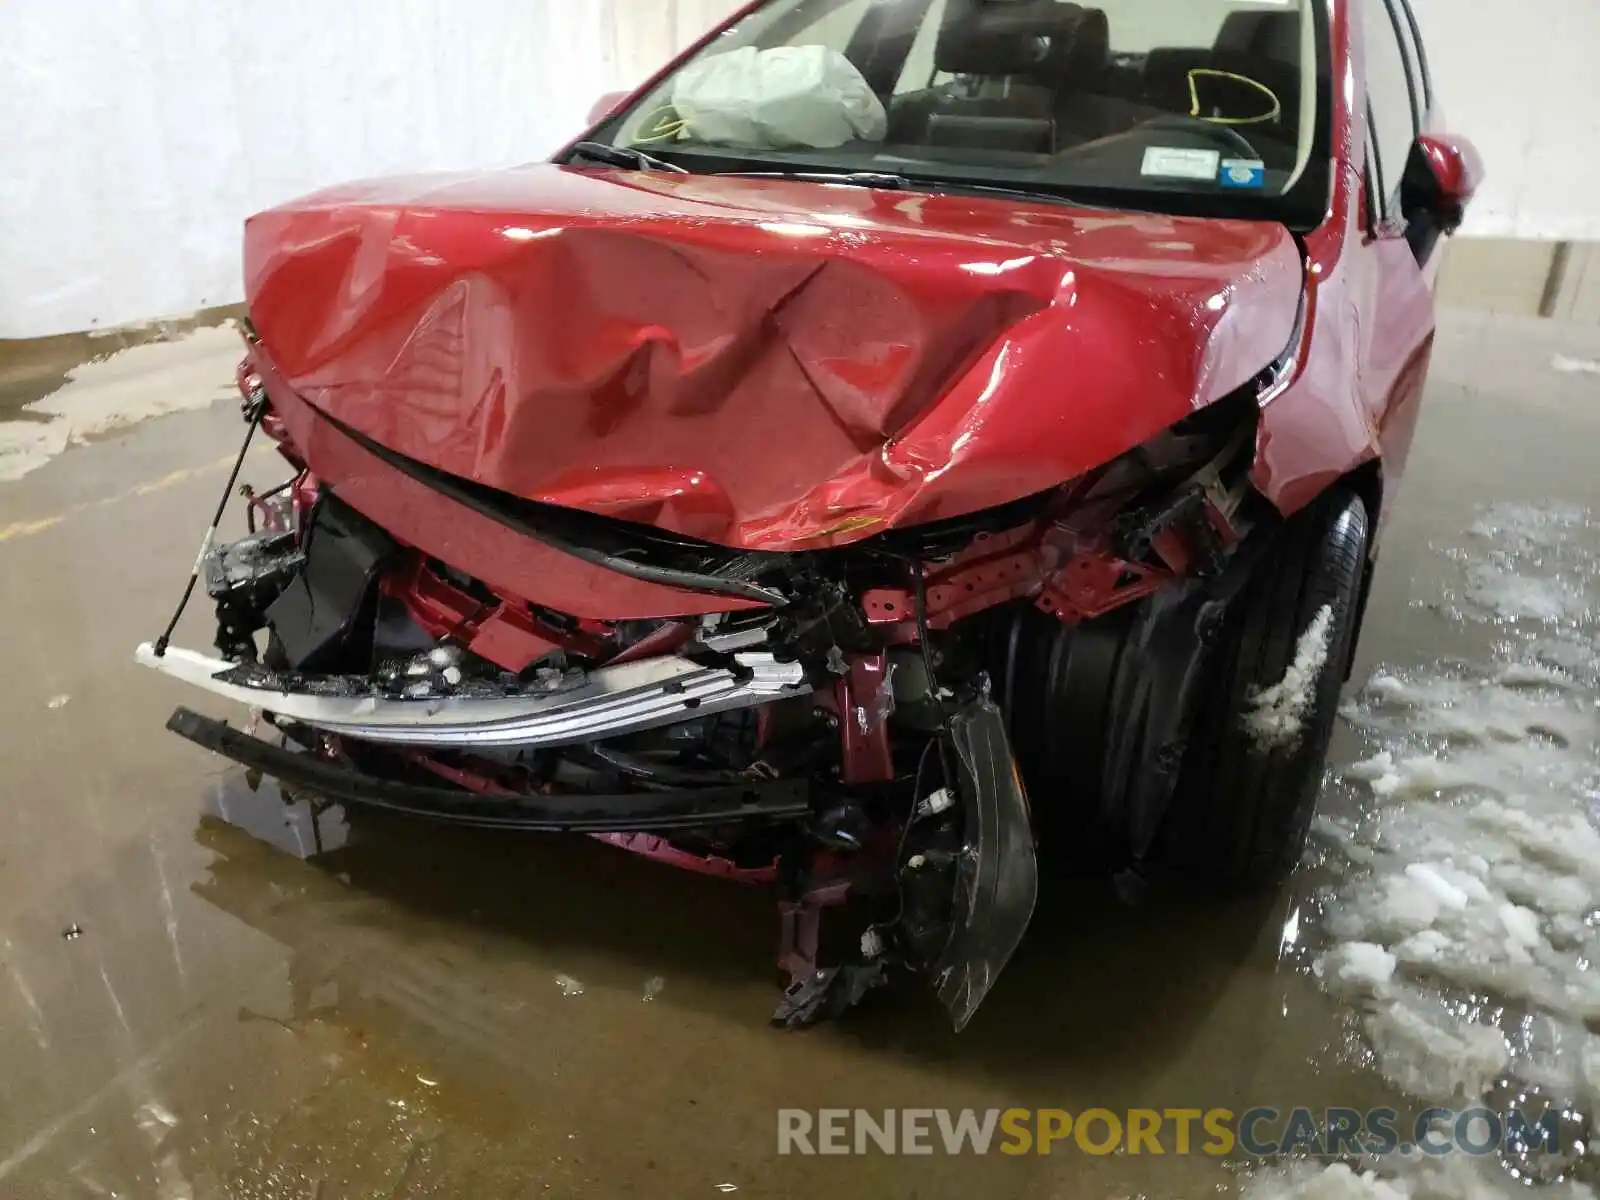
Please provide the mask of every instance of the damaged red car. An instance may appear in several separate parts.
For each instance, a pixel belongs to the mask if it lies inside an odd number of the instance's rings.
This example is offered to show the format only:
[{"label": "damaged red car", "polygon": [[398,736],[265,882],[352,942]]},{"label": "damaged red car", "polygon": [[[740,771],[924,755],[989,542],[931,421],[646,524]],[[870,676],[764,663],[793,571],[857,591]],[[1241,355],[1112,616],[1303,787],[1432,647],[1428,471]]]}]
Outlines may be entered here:
[{"label": "damaged red car", "polygon": [[[601,102],[585,135],[544,163],[503,171],[381,179],[335,187],[250,218],[243,245],[249,318],[239,379],[248,433],[272,438],[288,466],[279,491],[249,498],[251,536],[205,547],[197,572],[217,611],[214,651],[146,644],[140,661],[266,715],[272,741],[180,708],[169,728],[303,794],[501,829],[575,832],[778,892],[786,1026],[840,1013],[899,970],[925,977],[960,1029],[994,984],[1032,919],[1040,873],[1091,860],[1132,877],[1165,870],[1212,890],[1270,887],[1300,858],[1387,515],[1404,467],[1433,341],[1433,277],[1483,171],[1472,146],[1440,129],[1421,37],[1404,0],[766,0],[749,6],[633,95]],[[818,962],[818,916],[853,893],[870,922],[840,961]]]}]

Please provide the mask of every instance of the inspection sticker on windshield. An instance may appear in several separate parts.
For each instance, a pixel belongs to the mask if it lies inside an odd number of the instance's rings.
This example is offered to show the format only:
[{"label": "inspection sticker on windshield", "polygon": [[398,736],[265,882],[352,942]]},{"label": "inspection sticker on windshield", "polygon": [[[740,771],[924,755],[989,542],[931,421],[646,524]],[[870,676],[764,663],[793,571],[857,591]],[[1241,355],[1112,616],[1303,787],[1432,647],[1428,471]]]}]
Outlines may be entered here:
[{"label": "inspection sticker on windshield", "polygon": [[1146,149],[1140,173],[1144,176],[1191,179],[1211,181],[1218,177],[1220,152],[1213,150],[1153,146]]},{"label": "inspection sticker on windshield", "polygon": [[1221,161],[1221,169],[1218,178],[1219,185],[1224,188],[1259,189],[1264,188],[1265,178],[1264,164],[1261,160],[1231,159]]}]

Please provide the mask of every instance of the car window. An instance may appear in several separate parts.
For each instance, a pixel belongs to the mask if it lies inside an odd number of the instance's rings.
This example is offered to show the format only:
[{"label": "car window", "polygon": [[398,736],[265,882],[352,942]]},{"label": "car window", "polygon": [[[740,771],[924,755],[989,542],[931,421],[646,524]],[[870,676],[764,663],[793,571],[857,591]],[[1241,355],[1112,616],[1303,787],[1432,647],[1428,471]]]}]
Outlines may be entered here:
[{"label": "car window", "polygon": [[846,0],[831,11],[823,12],[819,17],[799,32],[794,39],[795,45],[820,45],[842,53],[846,50],[863,19],[872,0]]},{"label": "car window", "polygon": [[1395,19],[1386,0],[1359,0],[1366,51],[1367,87],[1377,134],[1377,162],[1381,196],[1385,214],[1394,210],[1403,169],[1418,132],[1416,105]]},{"label": "car window", "polygon": [[937,74],[935,65],[938,36],[945,23],[947,0],[932,0],[930,7],[913,40],[894,92],[898,96],[930,86]]},{"label": "car window", "polygon": [[1064,191],[1146,207],[1256,216],[1272,215],[1274,201],[1292,198],[1295,212],[1325,212],[1331,150],[1326,128],[1328,69],[1324,6],[1317,0],[1100,0],[1094,8],[1058,0],[1010,4],[957,0],[769,0],[748,12],[597,135],[624,146],[641,146],[703,171],[781,167],[891,173],[909,178]]}]

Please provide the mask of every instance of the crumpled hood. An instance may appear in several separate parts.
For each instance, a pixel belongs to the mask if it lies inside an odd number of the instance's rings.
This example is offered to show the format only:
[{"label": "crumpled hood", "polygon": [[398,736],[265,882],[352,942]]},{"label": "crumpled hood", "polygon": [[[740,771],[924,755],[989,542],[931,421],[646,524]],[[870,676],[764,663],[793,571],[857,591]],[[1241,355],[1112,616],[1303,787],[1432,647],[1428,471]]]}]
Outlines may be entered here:
[{"label": "crumpled hood", "polygon": [[255,216],[246,224],[245,267],[249,312],[274,367],[306,401],[401,455],[512,494],[642,522],[729,545],[773,549],[833,544],[1006,502],[1078,476],[1245,383],[1289,345],[1303,278],[1294,239],[1279,225],[1078,210],[1051,204],[778,181],[537,166],[498,172],[384,180],[342,186]]}]

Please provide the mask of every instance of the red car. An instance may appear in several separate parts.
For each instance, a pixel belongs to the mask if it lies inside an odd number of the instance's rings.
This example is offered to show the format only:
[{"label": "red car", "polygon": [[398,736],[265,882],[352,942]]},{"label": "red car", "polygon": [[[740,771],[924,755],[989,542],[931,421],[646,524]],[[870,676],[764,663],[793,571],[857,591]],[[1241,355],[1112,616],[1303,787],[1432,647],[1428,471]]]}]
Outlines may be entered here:
[{"label": "red car", "polygon": [[[684,866],[779,888],[787,1026],[839,1013],[899,969],[927,976],[960,1029],[1020,942],[1035,905],[1038,861],[1179,872],[1204,888],[1270,887],[1299,860],[1387,515],[1407,458],[1434,337],[1433,276],[1483,172],[1472,146],[1441,131],[1418,28],[1404,0],[1106,0],[1098,9],[1054,0],[765,0],[747,7],[633,95],[602,102],[586,135],[547,162],[519,169],[350,183],[254,216],[246,225],[247,355],[239,374],[248,428],[274,438],[293,475],[278,493],[250,497],[251,537],[206,549],[198,570],[217,609],[216,655],[148,644],[142,661],[268,715],[273,743],[180,708],[169,728],[313,796],[502,828],[584,832]],[[864,898],[860,951],[818,964],[818,914],[851,891]]]}]

